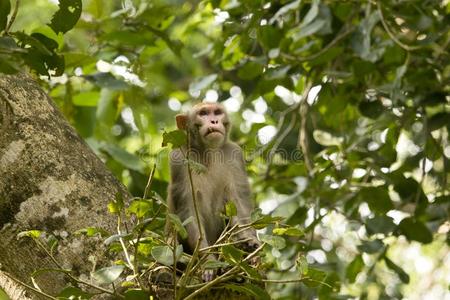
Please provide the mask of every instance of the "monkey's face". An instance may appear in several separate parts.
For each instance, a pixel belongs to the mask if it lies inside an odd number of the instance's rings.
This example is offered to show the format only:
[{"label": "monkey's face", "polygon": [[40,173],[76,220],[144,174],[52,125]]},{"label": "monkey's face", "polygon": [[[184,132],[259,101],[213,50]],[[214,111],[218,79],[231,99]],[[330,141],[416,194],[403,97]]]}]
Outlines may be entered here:
[{"label": "monkey's face", "polygon": [[228,133],[229,122],[228,117],[224,109],[221,105],[213,103],[204,103],[194,109],[193,122],[196,130],[198,130],[198,136],[201,142],[208,148],[217,148],[222,146],[226,141]]}]

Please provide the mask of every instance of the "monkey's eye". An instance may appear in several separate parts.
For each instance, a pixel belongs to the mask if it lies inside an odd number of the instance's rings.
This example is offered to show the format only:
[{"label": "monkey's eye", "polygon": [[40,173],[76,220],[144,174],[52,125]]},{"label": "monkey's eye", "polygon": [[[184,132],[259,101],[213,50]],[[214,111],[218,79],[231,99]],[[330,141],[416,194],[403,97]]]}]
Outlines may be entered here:
[{"label": "monkey's eye", "polygon": [[205,110],[201,110],[199,113],[200,116],[205,116],[209,113]]},{"label": "monkey's eye", "polygon": [[222,114],[222,110],[218,109],[217,108],[214,112],[215,115],[219,115]]}]

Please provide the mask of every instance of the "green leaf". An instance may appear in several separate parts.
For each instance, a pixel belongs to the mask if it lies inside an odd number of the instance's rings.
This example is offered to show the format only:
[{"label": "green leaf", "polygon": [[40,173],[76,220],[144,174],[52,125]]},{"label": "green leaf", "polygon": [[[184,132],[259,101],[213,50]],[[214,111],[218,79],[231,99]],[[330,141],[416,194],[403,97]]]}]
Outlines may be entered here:
[{"label": "green leaf", "polygon": [[283,218],[281,217],[273,217],[268,215],[264,215],[262,214],[262,210],[260,208],[256,208],[251,214],[252,226],[253,227],[257,229],[261,229],[266,227],[271,224],[274,224],[283,220]]},{"label": "green leaf", "polygon": [[221,261],[209,259],[202,265],[203,268],[208,269],[214,269],[225,268],[229,266],[229,263]]},{"label": "green leaf", "polygon": [[89,299],[93,297],[94,296],[90,294],[80,289],[80,288],[70,286],[65,288],[58,294],[57,298],[60,299],[60,298],[69,299],[76,299],[78,300]]},{"label": "green leaf", "polygon": [[92,107],[96,107],[99,101],[100,95],[101,94],[97,91],[90,91],[86,92],[80,92],[76,94],[72,97],[72,103],[77,106]]},{"label": "green leaf", "polygon": [[1,0],[0,3],[0,32],[4,30],[6,27],[8,19],[8,16],[10,12],[11,7],[10,2],[10,0]]},{"label": "green leaf", "polygon": [[39,238],[43,233],[42,231],[38,230],[31,230],[27,231],[24,231],[17,234],[17,238],[19,239],[25,237],[29,237],[35,239]]},{"label": "green leaf", "polygon": [[74,27],[81,15],[82,9],[82,0],[59,0],[59,9],[53,16],[50,24],[49,25],[57,34],[60,32],[65,33]]},{"label": "green leaf", "polygon": [[15,63],[11,58],[11,56],[8,56],[0,55],[0,73],[9,74],[14,74],[20,71],[20,67],[19,63]]},{"label": "green leaf", "polygon": [[242,261],[239,264],[239,266],[250,278],[258,280],[262,279],[260,274],[252,267],[246,262]]},{"label": "green leaf", "polygon": [[426,244],[433,242],[433,236],[430,230],[423,223],[412,217],[404,218],[400,223],[398,227],[400,229],[401,233],[405,235],[408,240],[414,240]]},{"label": "green leaf", "polygon": [[18,46],[16,42],[12,37],[8,36],[3,36],[5,37],[0,37],[0,49],[5,49],[6,51],[15,52],[19,52],[24,53],[28,52],[24,49],[19,47]]},{"label": "green leaf", "polygon": [[206,88],[214,82],[217,78],[217,74],[212,74],[207,76],[198,78],[193,81],[189,86],[189,93],[192,95],[197,93]]},{"label": "green leaf", "polygon": [[85,234],[89,237],[91,237],[97,235],[97,234],[103,237],[105,236],[109,236],[111,234],[105,230],[101,228],[93,227],[88,227],[86,228],[80,229],[76,231],[75,230],[75,234]]},{"label": "green leaf", "polygon": [[296,236],[297,237],[303,236],[304,234],[303,230],[300,229],[295,227],[288,227],[284,228],[276,228],[272,230],[273,234],[278,235]]},{"label": "green leaf", "polygon": [[369,235],[375,234],[378,233],[382,233],[386,235],[392,232],[393,232],[396,227],[396,224],[394,223],[392,218],[384,215],[382,216],[376,216],[367,220],[366,221],[366,229]]},{"label": "green leaf", "polygon": [[361,255],[357,255],[349,265],[347,266],[346,271],[346,277],[350,283],[354,283],[356,279],[356,277],[362,270],[364,266],[364,263]]},{"label": "green leaf", "polygon": [[95,56],[94,56],[79,52],[64,52],[66,53],[61,53],[64,55],[66,63],[66,68],[72,68],[84,66],[95,63],[97,61],[96,60]]},{"label": "green leaf", "polygon": [[269,23],[271,24],[273,23],[285,15],[291,12],[292,11],[296,11],[299,6],[301,1],[300,0],[296,0],[283,6],[278,10],[272,18],[271,18]]},{"label": "green leaf", "polygon": [[237,210],[236,206],[233,201],[228,201],[225,206],[225,215],[229,217],[232,217],[237,215]]},{"label": "green leaf", "polygon": [[139,218],[141,218],[145,216],[148,212],[152,211],[153,206],[151,201],[140,199],[142,200],[133,200],[129,206],[127,210],[129,213],[133,213],[134,214]]},{"label": "green leaf", "polygon": [[369,187],[361,189],[358,196],[361,201],[366,202],[371,210],[375,212],[380,214],[384,214],[390,210],[394,208],[393,204],[390,198],[386,187],[382,186],[377,187]]},{"label": "green leaf", "polygon": [[22,57],[26,64],[39,74],[49,76],[59,76],[63,74],[65,66],[65,62],[64,57],[59,55],[54,52],[58,47],[58,43],[54,40],[40,33],[32,33],[30,36],[22,32],[15,32],[14,35],[19,41],[19,43],[22,47],[27,49],[27,52],[22,55]]},{"label": "green leaf", "polygon": [[306,275],[308,272],[308,263],[306,258],[305,255],[298,255],[298,256],[295,263],[296,263],[296,268],[300,276]]},{"label": "green leaf", "polygon": [[430,93],[424,96],[423,100],[419,103],[422,105],[427,106],[432,106],[443,105],[447,102],[446,97],[447,97],[447,93],[442,91],[438,91],[436,92]]},{"label": "green leaf", "polygon": [[270,300],[271,298],[269,294],[263,289],[258,286],[254,285],[250,283],[246,283],[237,285],[237,284],[228,283],[224,285],[224,288],[230,290],[248,295],[252,297],[252,299],[265,300]]},{"label": "green leaf", "polygon": [[[172,266],[174,263],[173,256],[173,252],[170,246],[157,246],[152,248],[151,253],[152,257],[158,262],[164,265],[168,266]],[[178,261],[181,256],[183,252],[183,248],[182,245],[177,245],[175,256],[175,259]]]},{"label": "green leaf", "polygon": [[126,300],[147,300],[152,299],[151,295],[147,292],[142,290],[136,289],[129,289],[124,293],[125,299]]},{"label": "green leaf", "polygon": [[359,104],[358,108],[362,115],[368,118],[375,119],[376,119],[381,116],[381,114],[385,111],[385,107],[382,105],[380,101],[376,100],[374,101],[363,101]]},{"label": "green leaf", "polygon": [[388,268],[394,271],[399,277],[403,283],[408,284],[409,284],[410,278],[408,274],[401,268],[397,265],[391,260],[385,256],[384,259],[385,262]]},{"label": "green leaf", "polygon": [[180,219],[177,215],[169,213],[168,212],[167,217],[168,221],[175,226],[175,229],[182,239],[186,239],[188,235],[188,234],[185,228]]},{"label": "green leaf", "polygon": [[11,300],[10,297],[5,293],[7,292],[2,291],[4,290],[0,288],[0,300]]},{"label": "green leaf", "polygon": [[162,147],[166,147],[169,144],[171,144],[173,148],[179,148],[182,146],[187,144],[187,135],[185,131],[183,130],[173,130],[175,131],[165,132],[163,134],[163,138]]},{"label": "green leaf", "polygon": [[118,192],[115,199],[108,203],[108,209],[110,213],[117,214],[124,208],[124,204],[123,199],[121,193]]},{"label": "green leaf", "polygon": [[303,282],[306,286],[314,288],[319,286],[324,283],[327,276],[327,273],[321,270],[314,268],[310,268],[309,267],[308,272],[304,278]]},{"label": "green leaf", "polygon": [[251,62],[248,62],[238,70],[238,74],[239,78],[246,80],[250,80],[254,79],[263,73],[264,67],[264,66],[258,63],[250,61]]},{"label": "green leaf", "polygon": [[100,269],[96,271],[91,274],[92,279],[101,284],[109,284],[117,280],[124,270],[125,267],[122,265],[114,265],[116,266],[112,266]]},{"label": "green leaf", "polygon": [[101,72],[100,73],[96,73],[91,75],[85,75],[83,76],[85,79],[102,88],[106,88],[112,90],[125,90],[129,88],[129,85],[124,81],[120,79],[115,78],[111,73]]},{"label": "green leaf", "polygon": [[281,249],[285,248],[286,244],[286,243],[285,239],[279,236],[268,235],[264,234],[260,234],[259,237],[261,241],[266,243],[277,249]]},{"label": "green leaf", "polygon": [[384,243],[379,239],[375,239],[377,240],[367,241],[362,241],[362,245],[358,245],[358,249],[363,252],[371,254],[377,253],[384,249]]},{"label": "green leaf", "polygon": [[295,29],[290,32],[290,35],[294,41],[297,41],[303,38],[311,35],[316,33],[322,29],[327,23],[326,21],[321,19],[318,19],[313,22]]},{"label": "green leaf", "polygon": [[448,112],[442,112],[435,114],[431,117],[428,120],[428,129],[429,131],[433,131],[441,128],[442,127],[450,124],[450,113]]},{"label": "green leaf", "polygon": [[239,264],[241,261],[243,257],[244,253],[243,251],[231,245],[228,245],[221,247],[221,252],[225,259],[226,260],[234,264]]},{"label": "green leaf", "polygon": [[282,37],[282,33],[281,32],[276,26],[266,25],[264,26],[260,26],[258,30],[258,40],[266,50],[270,50],[279,47],[279,43]]},{"label": "green leaf", "polygon": [[140,160],[138,156],[130,153],[123,149],[113,144],[104,144],[103,146],[102,144],[102,149],[108,153],[115,160],[120,163],[127,168],[133,170],[143,173],[144,167],[144,162]]},{"label": "green leaf", "polygon": [[126,239],[132,237],[132,235],[128,233],[124,233],[120,234],[115,234],[110,236],[106,239],[105,239],[104,243],[105,245],[109,245],[120,240],[121,239]]}]

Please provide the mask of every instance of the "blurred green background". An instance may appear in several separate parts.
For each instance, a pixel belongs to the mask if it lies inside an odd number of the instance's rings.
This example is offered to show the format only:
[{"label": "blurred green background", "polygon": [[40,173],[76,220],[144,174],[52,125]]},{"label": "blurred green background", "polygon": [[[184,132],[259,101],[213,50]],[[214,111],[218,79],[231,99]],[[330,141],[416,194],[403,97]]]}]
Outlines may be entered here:
[{"label": "blurred green background", "polygon": [[[8,31],[20,47],[33,44],[17,32],[40,33],[47,38],[39,40],[56,55],[46,60],[38,46],[20,57],[5,44],[7,34],[0,39],[0,72],[8,72],[9,67],[20,68],[23,60],[80,134],[133,195],[142,195],[152,164],[157,165],[153,187],[165,199],[169,177],[167,156],[170,149],[161,146],[163,132],[175,129],[174,116],[200,101],[220,101],[227,107],[233,121],[232,139],[244,149],[255,202],[267,213],[284,217],[286,223],[303,228],[305,238],[288,240],[284,248],[268,250],[267,259],[281,269],[267,274],[270,279],[289,279],[298,276],[293,270],[296,258],[304,261],[311,267],[324,271],[323,284],[268,284],[268,290],[274,299],[450,299],[449,209],[450,205],[449,170],[450,147],[449,54],[450,1],[397,0],[393,1],[299,1],[227,0],[195,1],[83,0],[81,16],[75,27],[65,34],[57,34],[47,25],[58,8],[56,0],[20,1],[16,19]],[[64,56],[64,65],[51,65],[56,56]]]}]

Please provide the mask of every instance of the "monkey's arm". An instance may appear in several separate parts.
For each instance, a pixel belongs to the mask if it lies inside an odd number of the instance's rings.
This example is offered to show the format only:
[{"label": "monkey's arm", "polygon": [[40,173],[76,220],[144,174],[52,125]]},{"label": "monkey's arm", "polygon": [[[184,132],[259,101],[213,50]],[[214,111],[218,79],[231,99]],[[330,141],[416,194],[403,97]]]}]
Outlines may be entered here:
[{"label": "monkey's arm", "polygon": [[[195,211],[187,168],[184,162],[184,158],[180,150],[173,150],[170,156],[171,182],[170,183],[168,193],[168,202],[169,212],[178,215],[181,221],[183,222],[192,216],[194,220],[185,225],[188,235],[186,240],[182,241],[184,245],[188,247],[191,252],[193,251],[200,236],[200,233],[195,215]],[[205,248],[207,245],[207,240],[203,237],[200,246]],[[204,227],[200,215],[200,226]],[[195,199],[198,201],[201,199]]]},{"label": "monkey's arm", "polygon": [[[249,183],[242,151],[240,147],[232,143],[231,149],[233,157],[230,161],[233,161],[232,168],[233,166],[233,178],[230,199],[235,203],[237,210],[237,216],[232,219],[233,224],[237,223],[243,225],[251,222],[251,213],[253,209],[251,198],[251,192]],[[252,228],[250,228],[242,232],[239,236],[240,239],[252,238],[252,244],[259,244],[256,235],[256,231]]]}]

